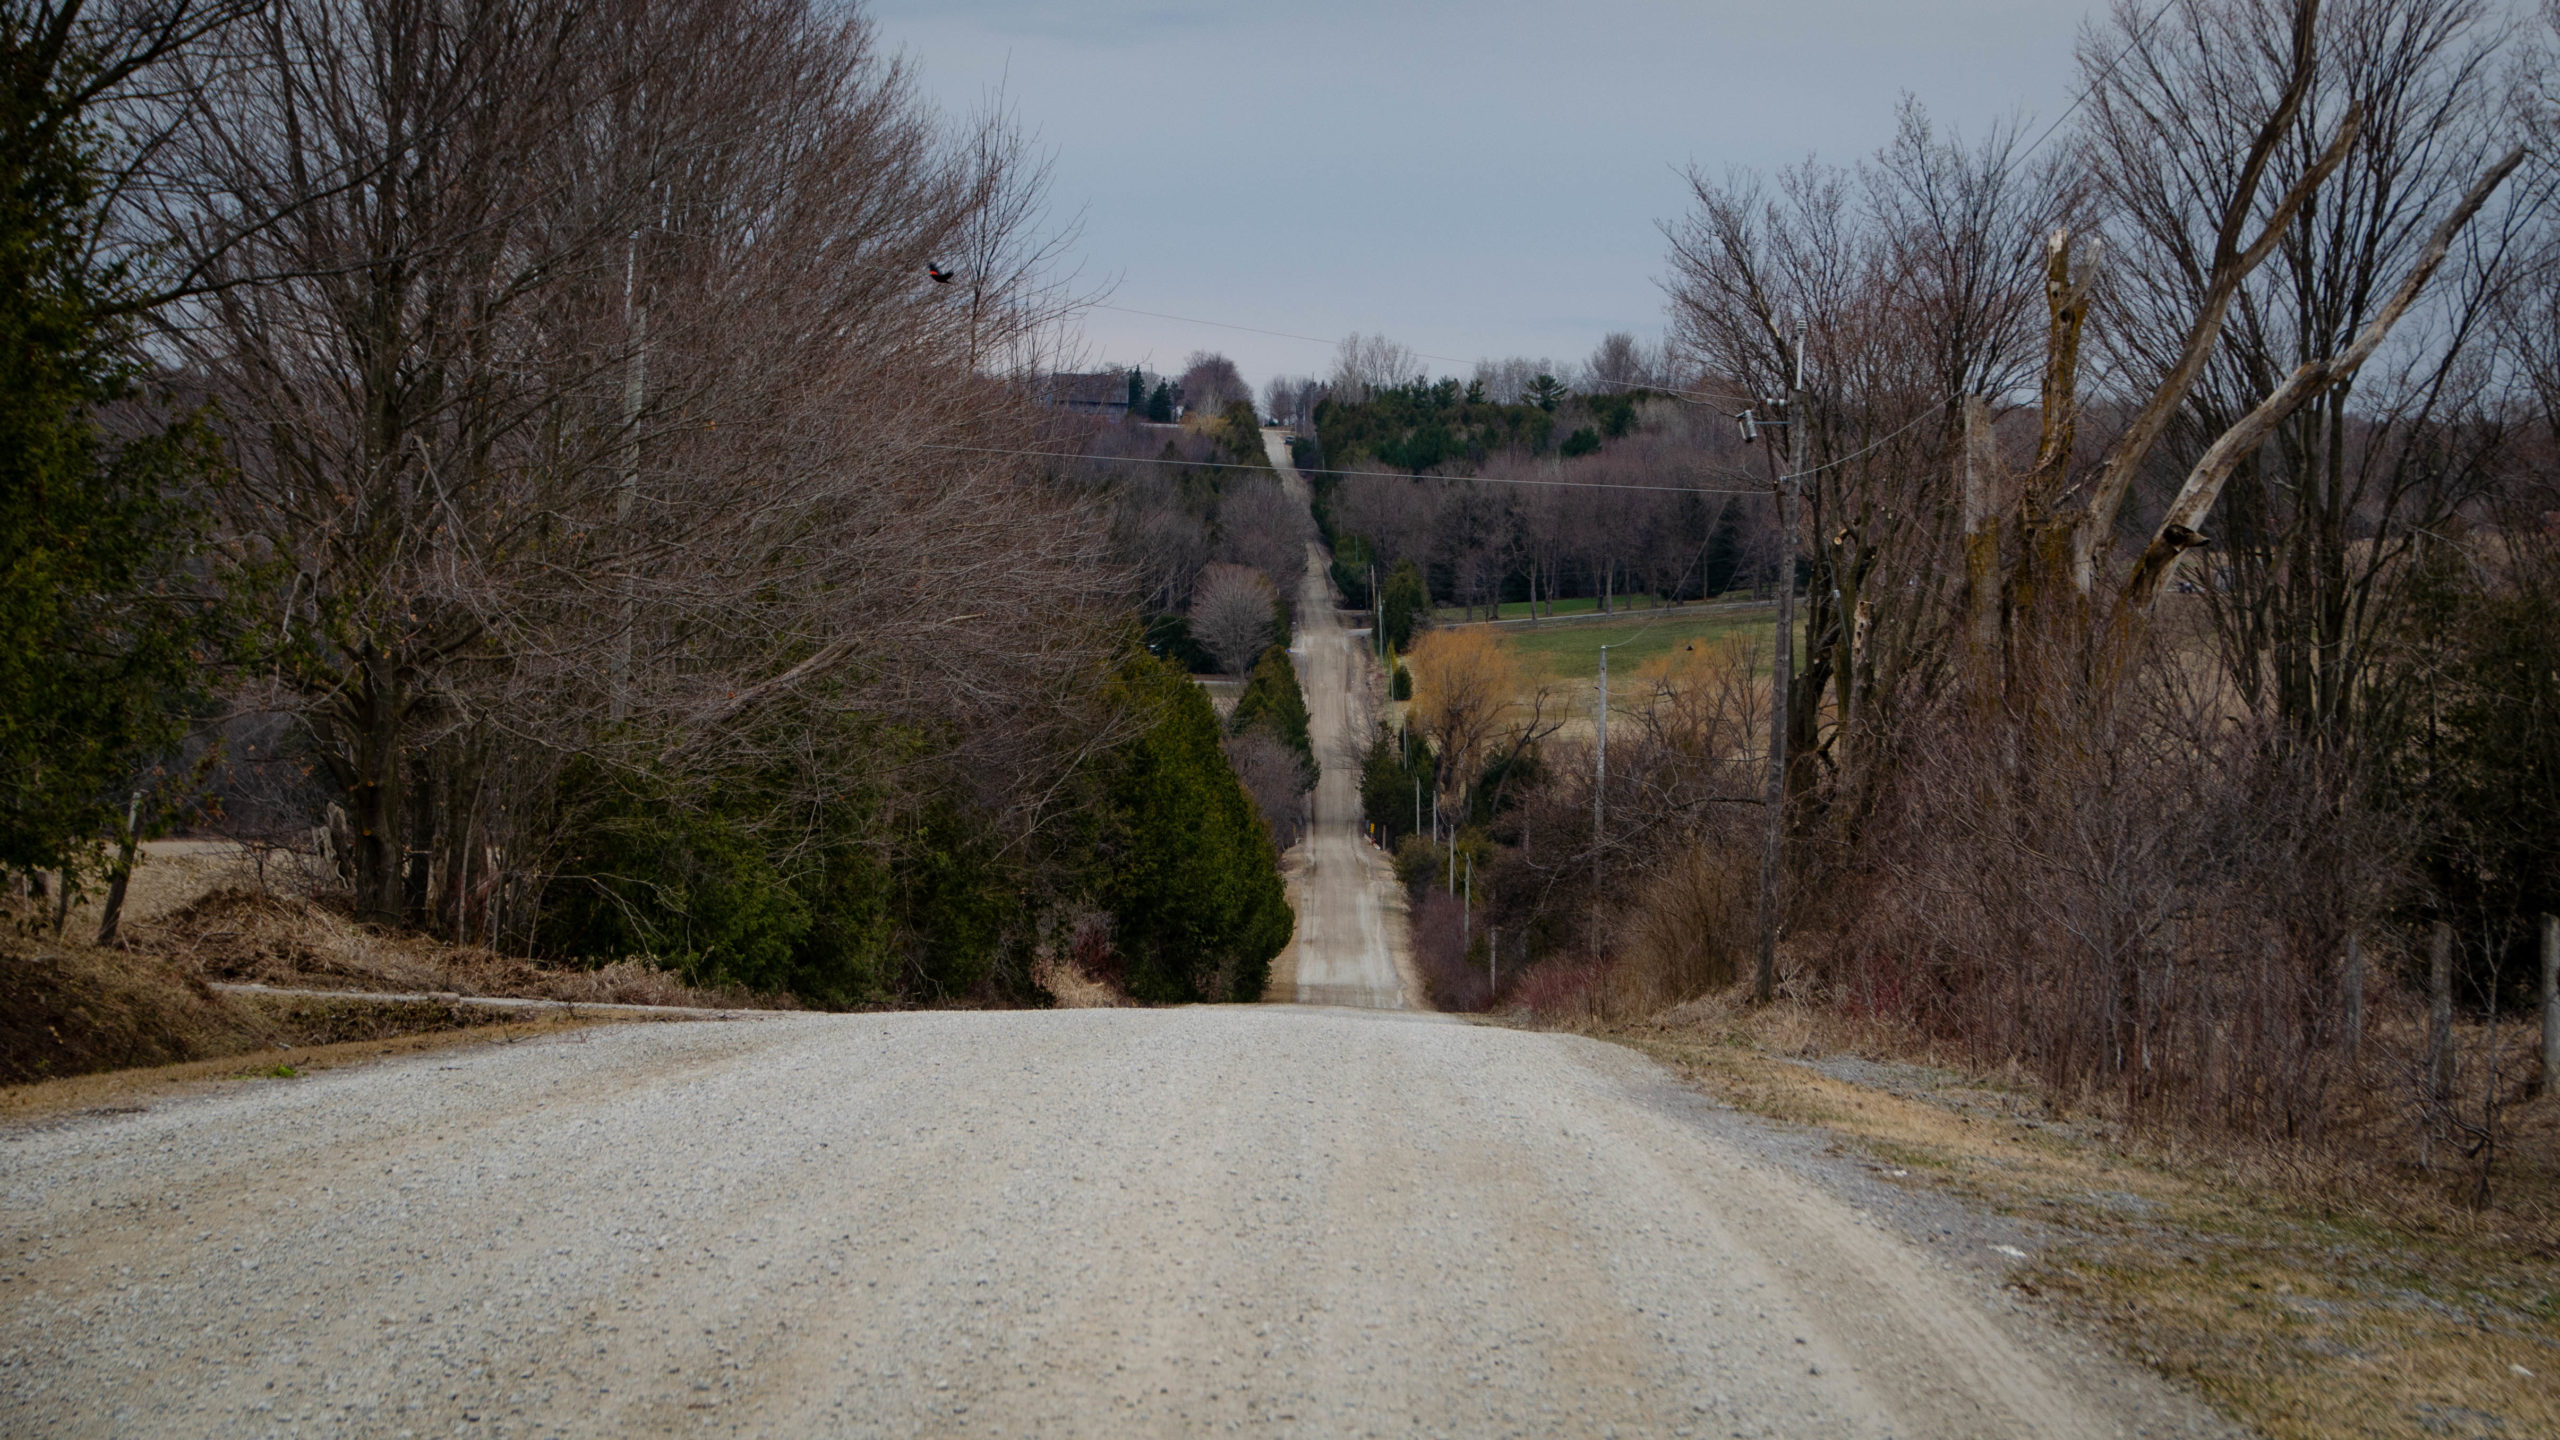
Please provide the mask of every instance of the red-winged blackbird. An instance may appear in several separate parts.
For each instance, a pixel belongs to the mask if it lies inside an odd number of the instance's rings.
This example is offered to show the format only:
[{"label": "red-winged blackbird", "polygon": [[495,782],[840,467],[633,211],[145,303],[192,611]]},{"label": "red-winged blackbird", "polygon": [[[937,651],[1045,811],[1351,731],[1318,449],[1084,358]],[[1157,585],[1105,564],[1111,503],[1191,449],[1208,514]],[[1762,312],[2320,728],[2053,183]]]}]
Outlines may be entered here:
[{"label": "red-winged blackbird", "polygon": [[929,263],[927,268],[930,278],[937,283],[946,284],[952,283],[955,277],[954,273],[944,270],[936,264]]}]

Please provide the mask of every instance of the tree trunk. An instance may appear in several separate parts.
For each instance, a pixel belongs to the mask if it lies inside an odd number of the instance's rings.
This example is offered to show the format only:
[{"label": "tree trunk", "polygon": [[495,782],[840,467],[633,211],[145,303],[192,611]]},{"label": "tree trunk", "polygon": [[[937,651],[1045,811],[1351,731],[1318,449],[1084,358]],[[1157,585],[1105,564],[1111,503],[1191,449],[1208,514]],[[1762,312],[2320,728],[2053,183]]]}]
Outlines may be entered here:
[{"label": "tree trunk", "polygon": [[122,833],[119,839],[116,861],[110,873],[100,926],[95,943],[102,947],[112,944],[116,938],[138,846],[138,817],[143,793],[137,789],[130,797]]},{"label": "tree trunk", "polygon": [[1960,449],[1964,575],[1962,646],[1967,683],[1977,709],[1995,703],[1999,694],[2001,501],[1997,442],[1988,397],[1968,396],[1963,399],[1963,439]]},{"label": "tree trunk", "polygon": [[406,813],[402,759],[402,708],[397,667],[369,647],[361,664],[357,691],[345,703],[347,812],[354,834],[355,901],[358,918],[375,924],[398,925],[404,914],[403,868]]}]

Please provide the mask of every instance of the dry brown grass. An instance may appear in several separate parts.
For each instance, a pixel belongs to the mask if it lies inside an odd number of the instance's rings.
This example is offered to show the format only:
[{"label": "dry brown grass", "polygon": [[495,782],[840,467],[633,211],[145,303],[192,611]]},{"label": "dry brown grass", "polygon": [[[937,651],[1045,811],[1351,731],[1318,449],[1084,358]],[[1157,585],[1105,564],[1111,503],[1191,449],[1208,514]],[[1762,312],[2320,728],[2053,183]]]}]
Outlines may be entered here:
[{"label": "dry brown grass", "polygon": [[2470,1208],[2464,1177],[2414,1167],[2415,1141],[2382,1133],[2389,1107],[2380,1105],[2323,1149],[2280,1152],[2130,1130],[2105,1116],[2069,1112],[2024,1075],[1958,1074],[1913,1035],[1827,1010],[1786,1003],[1755,1011],[1718,996],[1640,1020],[1585,1019],[1575,1027],[1645,1050],[1728,1102],[1777,1119],[1826,1129],[1914,1184],[1944,1188],[2001,1211],[2044,1222],[2061,1238],[2020,1277],[2019,1288],[2106,1332],[2125,1354],[2195,1387],[2237,1419],[2281,1440],[2343,1436],[2560,1435],[2560,1239],[2551,1222],[2560,1097],[2544,1098],[2516,1113],[2509,1167],[2488,1210]]},{"label": "dry brown grass", "polygon": [[245,1052],[187,1062],[127,1069],[0,1087],[0,1129],[45,1123],[86,1114],[128,1113],[158,1101],[241,1083],[275,1083],[327,1070],[394,1057],[474,1045],[509,1044],[604,1023],[632,1023],[628,1011],[605,1017],[553,1011],[530,1019],[504,1018],[486,1009],[469,1012],[484,1023],[418,1033],[302,1045],[271,1042]]},{"label": "dry brown grass", "polygon": [[575,1002],[723,1008],[797,1008],[789,1002],[734,989],[691,986],[658,967],[623,960],[599,967],[548,966],[474,946],[455,946],[423,936],[385,932],[361,925],[314,901],[235,887],[204,894],[158,919],[136,923],[129,932],[130,945],[209,980],[285,987],[531,998]]},{"label": "dry brown grass", "polygon": [[1044,949],[1035,954],[1031,969],[1033,983],[1050,996],[1057,1008],[1121,1008],[1133,1003],[1113,986],[1089,976],[1071,960]]}]

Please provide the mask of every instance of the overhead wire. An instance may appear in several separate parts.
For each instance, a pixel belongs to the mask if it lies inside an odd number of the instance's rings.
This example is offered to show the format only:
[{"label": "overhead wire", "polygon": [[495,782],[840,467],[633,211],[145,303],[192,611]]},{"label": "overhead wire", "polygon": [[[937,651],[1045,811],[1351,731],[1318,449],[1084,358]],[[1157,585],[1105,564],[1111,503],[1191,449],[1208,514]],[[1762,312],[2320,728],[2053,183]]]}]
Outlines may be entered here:
[{"label": "overhead wire", "polygon": [[[1630,484],[1492,475],[1456,476],[1423,475],[1407,471],[1386,472],[1326,469],[1323,474],[1349,478],[1428,479],[1523,486],[1692,495],[1753,496],[1766,494],[1765,488],[1721,489],[1696,486]],[[916,442],[913,448],[948,452],[1075,461],[1098,465],[1139,464],[1271,472],[1271,466],[1240,462],[1183,460],[1178,458],[1101,456],[1085,453]]]},{"label": "overhead wire", "polygon": [[[2019,165],[2032,158],[2144,42],[2181,0],[2162,0],[2130,38],[2017,157]],[[1305,334],[1096,301],[1091,308],[1329,346],[1340,342]],[[1961,390],[1940,397],[1907,423],[1855,451],[1779,477],[1781,483],[1808,478],[1871,454],[1929,420],[1941,405],[1960,397]],[[1763,403],[1726,392],[1675,387],[1602,382],[1621,392],[1646,391],[1693,403],[1741,404],[1748,412]],[[1501,483],[1703,494],[1757,494],[1765,492],[1595,484],[1587,482],[1539,481],[1503,477],[1444,477]],[[1415,357],[1469,366],[1482,361],[1415,350]],[[1329,473],[1387,478],[1420,478],[1396,472],[1336,472]],[[1048,456],[1033,452],[1017,452],[1033,458],[1094,458],[1078,456]]]},{"label": "overhead wire", "polygon": [[[1221,329],[1295,340],[1336,348],[1341,342],[1304,334],[1101,302],[1094,302],[1088,307]],[[1702,402],[1751,403],[1747,398],[1724,392],[1618,382],[1601,382],[1619,391],[1637,390],[1658,392],[1684,399],[1695,397]],[[1471,359],[1415,350],[1410,352],[1417,358],[1462,365],[1483,364],[1482,357]]]},{"label": "overhead wire", "polygon": [[[2132,36],[2078,92],[2069,104],[2012,163],[2021,164],[2033,156],[2118,68],[2143,43],[2181,0],[2163,0]],[[1785,480],[1803,479],[1866,456],[1930,419],[1941,405],[1961,397],[1961,389],[1940,397],[1906,424],[1858,450],[1781,477]]]}]

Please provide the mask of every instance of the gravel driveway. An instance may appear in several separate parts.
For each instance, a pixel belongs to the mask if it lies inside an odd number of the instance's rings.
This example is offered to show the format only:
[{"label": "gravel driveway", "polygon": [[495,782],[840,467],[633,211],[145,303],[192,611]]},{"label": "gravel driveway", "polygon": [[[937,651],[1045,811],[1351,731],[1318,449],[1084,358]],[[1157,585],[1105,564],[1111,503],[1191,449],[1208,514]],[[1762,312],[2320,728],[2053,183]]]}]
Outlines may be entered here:
[{"label": "gravel driveway", "polygon": [[1640,1056],[1594,1042],[1391,1012],[1247,1007],[776,1018],[607,1028],[233,1088],[0,1137],[0,1435],[52,1435],[1307,1435],[2112,1435],[2184,1413],[2149,1382],[2034,1341],[1983,1285],[1788,1166]]}]

